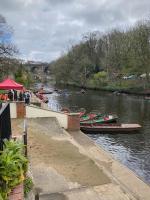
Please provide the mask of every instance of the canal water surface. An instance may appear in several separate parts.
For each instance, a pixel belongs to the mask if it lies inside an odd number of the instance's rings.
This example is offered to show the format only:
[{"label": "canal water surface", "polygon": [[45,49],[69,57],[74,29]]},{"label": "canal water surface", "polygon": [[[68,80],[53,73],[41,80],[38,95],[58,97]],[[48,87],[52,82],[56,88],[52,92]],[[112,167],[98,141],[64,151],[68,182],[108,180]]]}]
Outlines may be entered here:
[{"label": "canal water surface", "polygon": [[63,107],[71,108],[74,111],[80,108],[85,108],[89,112],[93,110],[97,110],[103,113],[116,113],[119,117],[119,121],[123,123],[140,123],[143,127],[141,133],[129,134],[89,134],[88,136],[92,138],[97,144],[101,146],[107,151],[111,153],[115,158],[119,160],[125,165],[135,172],[138,176],[146,182],[150,184],[150,100],[146,100],[142,97],[133,96],[125,95],[117,95],[110,93],[95,91],[88,90],[85,94],[81,94],[79,90],[75,89],[66,89],[59,92],[61,93],[55,92],[52,94],[48,95],[49,99],[49,107],[54,110],[59,110]]}]

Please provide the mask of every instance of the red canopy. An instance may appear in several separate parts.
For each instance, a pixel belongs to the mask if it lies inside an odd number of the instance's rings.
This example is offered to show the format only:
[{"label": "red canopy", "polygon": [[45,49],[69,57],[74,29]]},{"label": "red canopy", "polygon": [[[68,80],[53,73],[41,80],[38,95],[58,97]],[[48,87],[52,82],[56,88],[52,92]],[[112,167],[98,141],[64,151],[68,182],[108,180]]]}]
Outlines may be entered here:
[{"label": "red canopy", "polygon": [[2,82],[0,84],[0,89],[4,89],[7,90],[11,89],[22,90],[23,89],[23,85],[20,84],[15,82],[14,80],[7,78],[9,79],[6,79]]}]

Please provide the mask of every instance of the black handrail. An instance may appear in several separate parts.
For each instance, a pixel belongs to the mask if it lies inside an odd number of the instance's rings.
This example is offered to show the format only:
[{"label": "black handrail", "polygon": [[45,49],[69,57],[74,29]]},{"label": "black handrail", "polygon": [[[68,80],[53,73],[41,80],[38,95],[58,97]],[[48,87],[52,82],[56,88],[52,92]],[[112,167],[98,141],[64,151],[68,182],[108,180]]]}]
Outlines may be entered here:
[{"label": "black handrail", "polygon": [[8,139],[9,140],[11,136],[11,126],[10,111],[10,104],[8,103],[4,103],[6,104],[2,104],[0,111],[0,150],[4,149],[3,148],[3,141],[4,139]]}]

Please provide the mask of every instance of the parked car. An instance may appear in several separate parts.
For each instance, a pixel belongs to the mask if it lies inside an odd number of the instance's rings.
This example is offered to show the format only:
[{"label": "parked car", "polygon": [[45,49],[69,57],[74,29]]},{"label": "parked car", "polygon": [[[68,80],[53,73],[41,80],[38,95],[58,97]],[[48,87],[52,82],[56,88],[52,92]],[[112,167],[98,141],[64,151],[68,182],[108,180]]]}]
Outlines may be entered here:
[{"label": "parked car", "polygon": [[130,75],[128,76],[124,76],[122,77],[124,80],[133,79],[134,79],[138,76],[134,75]]}]

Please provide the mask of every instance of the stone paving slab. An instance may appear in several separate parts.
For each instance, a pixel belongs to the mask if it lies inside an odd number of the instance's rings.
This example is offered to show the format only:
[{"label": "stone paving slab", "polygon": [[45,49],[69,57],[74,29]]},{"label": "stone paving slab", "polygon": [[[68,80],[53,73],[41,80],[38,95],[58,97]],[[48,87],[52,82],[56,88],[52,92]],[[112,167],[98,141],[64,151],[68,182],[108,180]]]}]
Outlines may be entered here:
[{"label": "stone paving slab", "polygon": [[40,200],[137,200],[129,194],[124,192],[120,189],[120,186],[112,184],[105,184],[107,185],[95,186],[97,187],[84,188],[80,188],[67,191],[58,193],[46,194],[41,194],[40,196]]},{"label": "stone paving slab", "polygon": [[59,125],[57,119],[54,117],[41,117],[36,118],[33,118],[27,119],[27,122],[28,130],[34,130],[34,132],[40,133],[40,132],[47,135],[52,136],[58,136],[62,134],[63,134],[63,130]]},{"label": "stone paving slab", "polygon": [[12,132],[12,136],[21,136],[23,134],[24,130],[24,119],[11,119],[11,126]]},{"label": "stone paving slab", "polygon": [[35,186],[36,191],[40,193],[56,193],[60,191],[63,191],[68,190],[69,186],[68,182],[65,179],[62,175],[57,173],[57,171],[50,167],[49,167],[43,163],[41,165],[40,163],[36,166],[32,166],[32,174],[34,178]]}]

